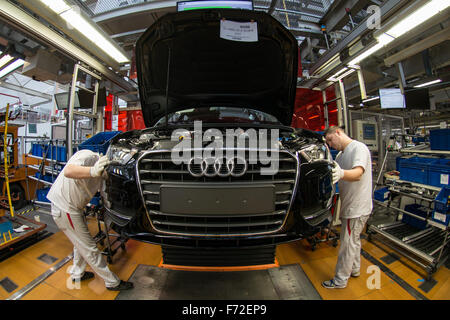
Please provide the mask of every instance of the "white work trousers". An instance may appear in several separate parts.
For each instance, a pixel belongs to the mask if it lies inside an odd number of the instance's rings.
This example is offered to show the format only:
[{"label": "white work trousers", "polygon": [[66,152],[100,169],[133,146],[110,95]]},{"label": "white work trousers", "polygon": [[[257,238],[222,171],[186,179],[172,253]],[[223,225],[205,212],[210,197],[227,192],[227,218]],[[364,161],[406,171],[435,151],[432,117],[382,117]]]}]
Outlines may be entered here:
[{"label": "white work trousers", "polygon": [[370,215],[366,215],[361,217],[348,219],[344,218],[341,218],[342,226],[341,224],[340,245],[337,264],[336,267],[334,281],[337,286],[345,286],[352,273],[360,271],[360,264],[361,244],[360,235]]},{"label": "white work trousers", "polygon": [[85,271],[86,265],[88,263],[96,274],[103,278],[106,287],[114,287],[120,284],[120,280],[108,267],[105,260],[102,255],[88,229],[88,228],[85,216],[81,214],[71,214],[67,212],[63,212],[53,205],[52,206],[52,216],[59,229],[65,233],[74,246],[73,255],[73,266],[69,269],[72,279],[80,279],[83,275]]}]

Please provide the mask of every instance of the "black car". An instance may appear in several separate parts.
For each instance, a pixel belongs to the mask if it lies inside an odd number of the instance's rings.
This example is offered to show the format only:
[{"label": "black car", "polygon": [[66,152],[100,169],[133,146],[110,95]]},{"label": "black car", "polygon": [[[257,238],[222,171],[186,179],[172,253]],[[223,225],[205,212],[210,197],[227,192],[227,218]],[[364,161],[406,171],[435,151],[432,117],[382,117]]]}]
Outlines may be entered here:
[{"label": "black car", "polygon": [[[332,183],[331,170],[332,158],[322,136],[314,132],[289,127],[293,111],[296,88],[298,48],[296,38],[274,18],[263,12],[229,9],[202,9],[168,14],[159,19],[136,42],[136,57],[141,105],[147,129],[126,132],[114,137],[108,150],[110,164],[103,194],[106,213],[116,231],[130,238],[161,245],[164,263],[180,265],[227,266],[249,265],[273,263],[277,244],[304,238],[317,232],[318,226],[328,223],[335,190]],[[224,21],[232,21],[236,27],[257,34],[257,40],[248,40],[239,29],[237,39],[222,36]],[[174,159],[183,154],[185,160]]]}]

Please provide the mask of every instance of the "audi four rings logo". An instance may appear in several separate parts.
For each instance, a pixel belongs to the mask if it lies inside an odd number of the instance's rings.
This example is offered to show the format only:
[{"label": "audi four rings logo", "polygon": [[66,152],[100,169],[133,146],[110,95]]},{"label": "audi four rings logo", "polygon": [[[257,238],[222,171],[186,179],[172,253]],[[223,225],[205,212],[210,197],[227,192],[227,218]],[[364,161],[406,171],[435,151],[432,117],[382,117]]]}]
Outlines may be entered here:
[{"label": "audi four rings logo", "polygon": [[217,176],[222,177],[230,177],[228,176],[238,177],[243,176],[246,172],[248,166],[246,160],[240,157],[233,157],[228,159],[224,158],[216,158],[212,157],[206,158],[192,157],[188,164],[188,170],[191,175],[195,177],[200,177],[204,176],[209,177],[213,177]]}]

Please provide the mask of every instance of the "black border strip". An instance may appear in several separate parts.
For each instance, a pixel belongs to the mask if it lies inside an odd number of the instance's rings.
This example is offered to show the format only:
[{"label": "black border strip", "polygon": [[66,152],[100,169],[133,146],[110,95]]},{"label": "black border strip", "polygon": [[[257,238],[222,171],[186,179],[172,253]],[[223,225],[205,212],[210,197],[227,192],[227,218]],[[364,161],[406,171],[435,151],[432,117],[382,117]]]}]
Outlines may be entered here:
[{"label": "black border strip", "polygon": [[417,300],[429,300],[429,299],[398,276],[382,263],[376,259],[367,252],[365,250],[361,249],[361,255],[369,261],[380,268],[381,272],[382,271],[390,278],[398,284],[412,296]]}]

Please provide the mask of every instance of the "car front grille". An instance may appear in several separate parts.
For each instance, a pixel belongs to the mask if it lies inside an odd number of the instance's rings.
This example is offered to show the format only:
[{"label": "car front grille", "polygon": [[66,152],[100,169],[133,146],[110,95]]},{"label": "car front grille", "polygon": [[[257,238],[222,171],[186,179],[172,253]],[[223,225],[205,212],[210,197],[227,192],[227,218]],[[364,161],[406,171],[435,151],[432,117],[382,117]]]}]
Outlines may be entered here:
[{"label": "car front grille", "polygon": [[[234,236],[255,235],[273,233],[281,229],[285,223],[295,191],[298,168],[298,161],[295,155],[278,149],[279,169],[274,175],[262,175],[260,171],[261,167],[267,167],[260,164],[249,164],[246,172],[243,176],[213,177],[195,177],[189,172],[187,163],[174,164],[171,159],[171,151],[149,151],[140,157],[137,166],[138,180],[140,185],[142,198],[145,204],[149,220],[155,230],[168,234],[196,236]],[[184,206],[180,206],[180,210],[170,210],[163,211],[164,206],[161,202],[162,198],[161,190],[172,187],[177,188],[182,192],[184,188],[200,188],[221,190],[237,188],[244,188],[244,190],[268,186],[274,191],[271,200],[265,200],[264,204],[272,201],[269,210],[253,213],[251,208],[237,214],[212,209],[210,213],[206,207],[200,215],[196,212],[186,212]],[[249,154],[247,150],[245,157],[248,164]]]}]

